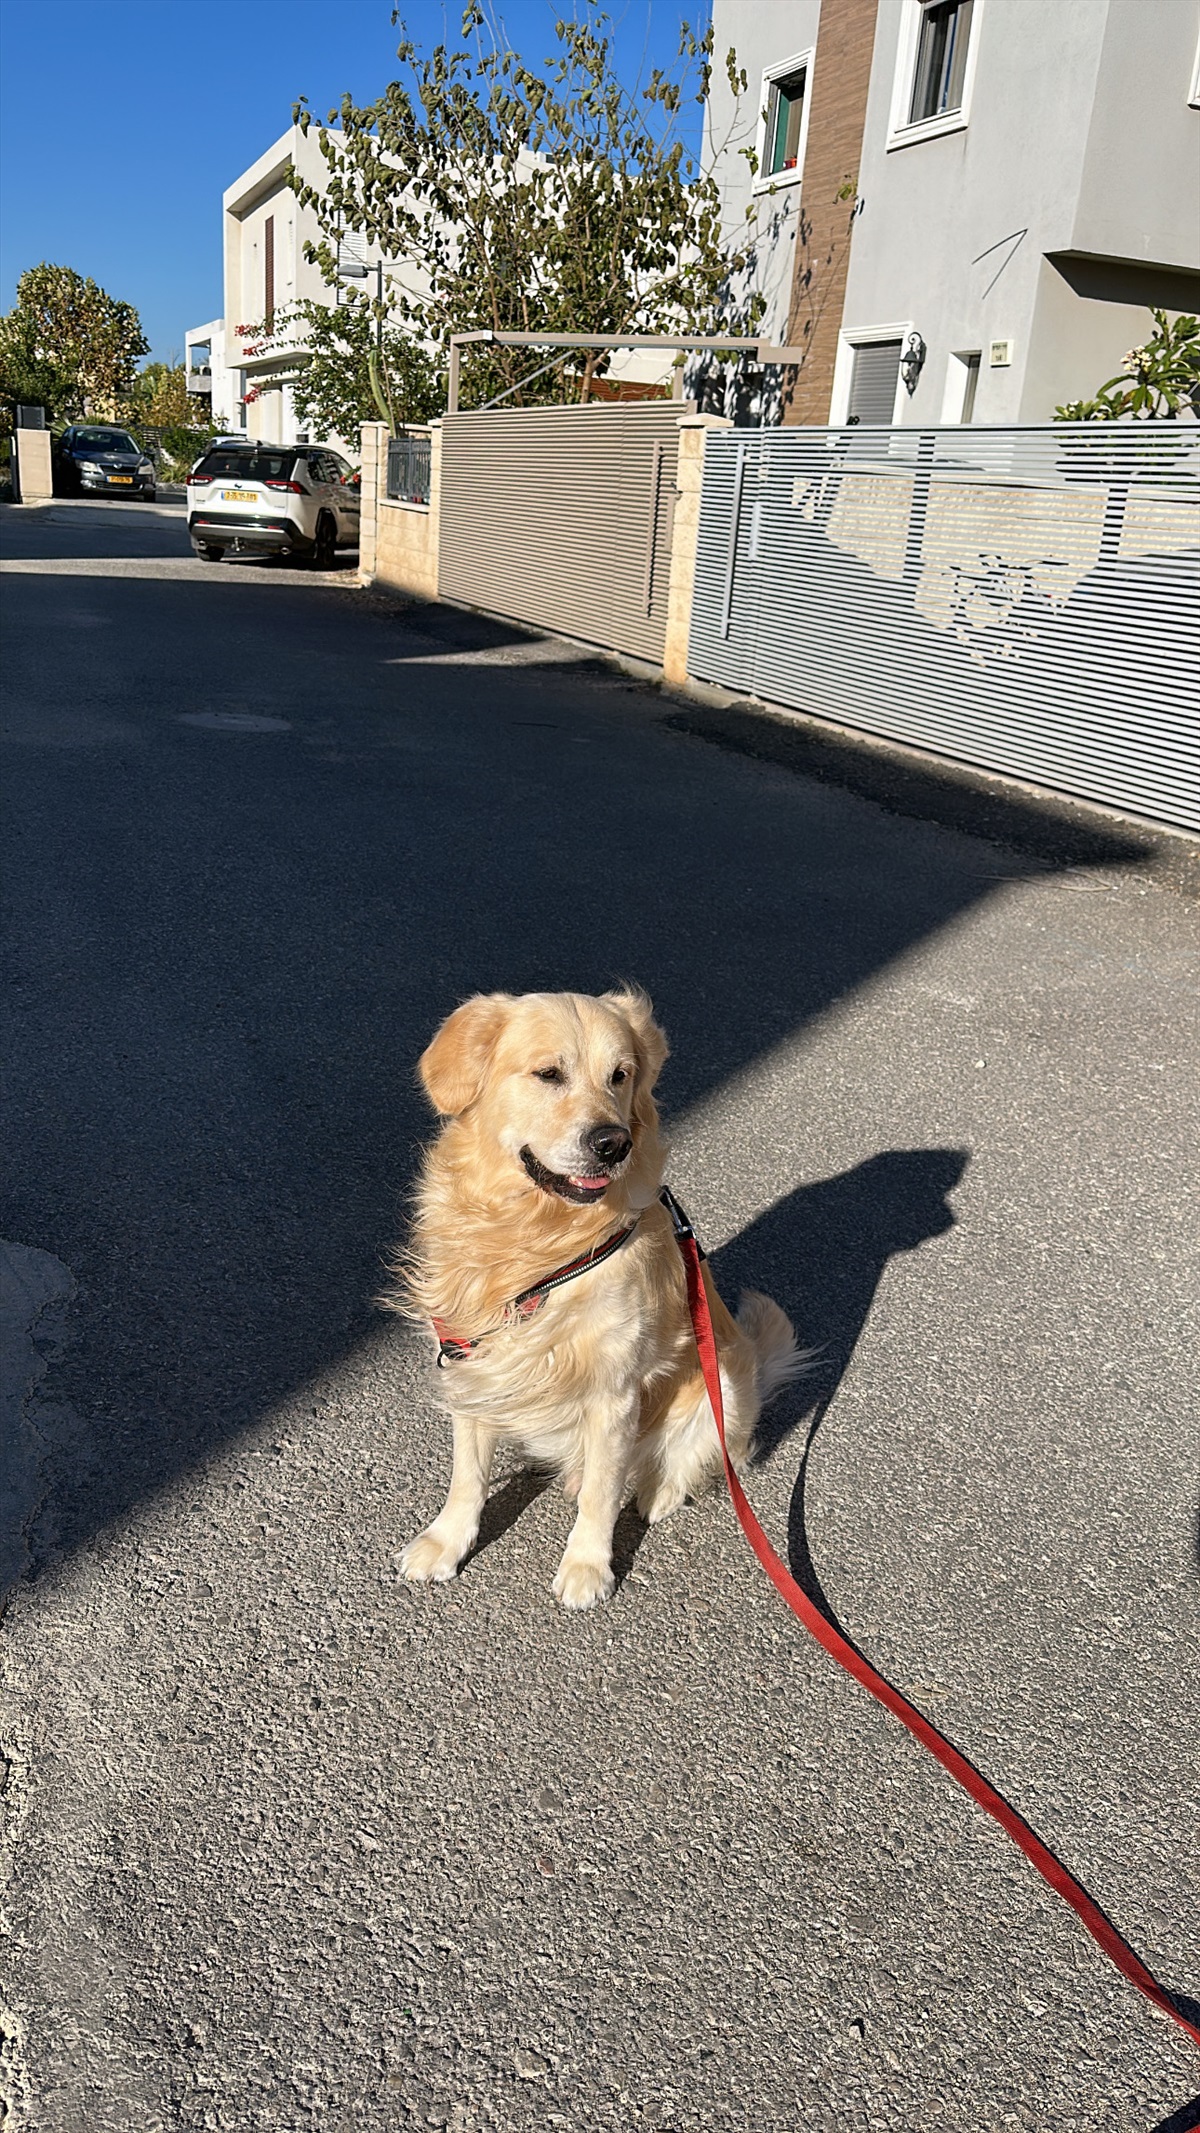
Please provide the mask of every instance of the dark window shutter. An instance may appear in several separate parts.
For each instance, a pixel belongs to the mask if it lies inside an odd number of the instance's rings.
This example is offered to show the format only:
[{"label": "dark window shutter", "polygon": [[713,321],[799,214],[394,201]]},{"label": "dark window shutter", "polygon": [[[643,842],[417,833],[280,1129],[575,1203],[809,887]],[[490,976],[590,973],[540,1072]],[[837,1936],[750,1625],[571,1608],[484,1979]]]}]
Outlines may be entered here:
[{"label": "dark window shutter", "polygon": [[893,420],[902,344],[899,340],[860,345],[855,349],[847,415],[849,420],[868,425],[890,425]]},{"label": "dark window shutter", "polygon": [[274,217],[266,219],[264,230],[264,312],[265,322],[268,328],[272,327],[275,300],[274,247]]}]

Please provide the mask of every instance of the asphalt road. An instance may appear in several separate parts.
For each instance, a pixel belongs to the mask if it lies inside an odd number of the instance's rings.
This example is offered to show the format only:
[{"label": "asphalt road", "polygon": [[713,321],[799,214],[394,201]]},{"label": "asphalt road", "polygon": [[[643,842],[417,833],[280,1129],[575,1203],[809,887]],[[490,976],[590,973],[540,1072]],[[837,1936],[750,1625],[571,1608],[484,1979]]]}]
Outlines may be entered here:
[{"label": "asphalt road", "polygon": [[371,1304],[427,1123],[412,1066],[439,1017],[472,990],[645,982],[672,1037],[673,1180],[712,1248],[721,1285],[769,1288],[821,1355],[810,1387],[775,1414],[750,1486],[763,1518],[869,1653],[1014,1798],[1170,1986],[1200,1999],[1195,1510],[1200,919],[1194,905],[1120,870],[1059,870],[668,730],[660,698],[556,646],[460,616],[394,612],[338,574],[193,562],[177,510],[87,505],[2,513],[6,684],[8,1380],[16,1392],[5,1715],[10,1872],[4,2061],[11,2125],[43,2133],[568,2128],[573,2133],[978,2129],[1183,2133],[1200,2068],[1184,2037],[1126,1986],[1008,1842],[790,1620],[716,1497],[649,1533],[622,1518],[620,1590],[605,1610],[564,1616],[548,1590],[571,1514],[556,1488],[501,1475],[479,1552],[453,1588],[412,1591],[397,1580],[398,1551],[438,1504],[448,1461],[429,1349]]}]

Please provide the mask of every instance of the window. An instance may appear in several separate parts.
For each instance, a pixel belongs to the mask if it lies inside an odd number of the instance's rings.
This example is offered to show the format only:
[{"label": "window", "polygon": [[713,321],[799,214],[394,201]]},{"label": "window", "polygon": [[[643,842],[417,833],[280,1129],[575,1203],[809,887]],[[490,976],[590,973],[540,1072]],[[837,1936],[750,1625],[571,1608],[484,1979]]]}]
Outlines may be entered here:
[{"label": "window", "polygon": [[967,58],[974,0],[923,0],[918,28],[916,61],[907,123],[916,124],[959,112],[963,107]]},{"label": "window", "polygon": [[964,128],[968,121],[981,18],[985,0],[903,0],[888,146],[894,148]]},{"label": "window", "polygon": [[303,463],[292,451],[274,452],[268,448],[249,451],[235,447],[231,449],[209,451],[195,471],[197,477],[207,480],[233,479],[266,483],[287,482]]},{"label": "window", "polygon": [[807,74],[805,69],[776,81],[772,84],[768,120],[768,141],[767,174],[774,175],[797,168],[804,108]]},{"label": "window", "polygon": [[860,344],[854,347],[846,419],[849,425],[889,425],[893,422],[903,342],[898,339]]},{"label": "window", "polygon": [[785,61],[764,75],[761,126],[759,142],[759,183],[764,186],[798,181],[802,170],[808,118],[808,86],[812,55],[810,51]]},{"label": "window", "polygon": [[264,320],[268,332],[273,328],[275,301],[274,217],[268,217],[264,226]]}]

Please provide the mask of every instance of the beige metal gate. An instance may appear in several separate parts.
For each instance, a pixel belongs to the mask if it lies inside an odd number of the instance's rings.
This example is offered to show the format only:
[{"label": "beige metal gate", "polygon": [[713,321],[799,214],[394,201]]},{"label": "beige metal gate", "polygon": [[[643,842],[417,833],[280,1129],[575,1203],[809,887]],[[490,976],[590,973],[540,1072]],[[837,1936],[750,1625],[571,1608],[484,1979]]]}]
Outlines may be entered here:
[{"label": "beige metal gate", "polygon": [[438,588],[443,596],[660,663],[665,641],[680,418],[691,410],[676,401],[453,414],[444,419]]}]

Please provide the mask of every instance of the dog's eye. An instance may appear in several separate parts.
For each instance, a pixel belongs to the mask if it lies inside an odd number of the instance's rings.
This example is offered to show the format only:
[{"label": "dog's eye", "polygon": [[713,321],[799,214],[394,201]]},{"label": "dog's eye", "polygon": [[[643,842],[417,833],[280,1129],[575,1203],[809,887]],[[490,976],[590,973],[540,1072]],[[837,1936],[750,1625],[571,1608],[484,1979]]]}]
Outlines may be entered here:
[{"label": "dog's eye", "polygon": [[552,1084],[561,1084],[565,1079],[562,1069],[556,1065],[534,1071],[535,1077],[544,1082]]},{"label": "dog's eye", "polygon": [[618,1066],[613,1072],[611,1079],[611,1086],[620,1086],[629,1078],[627,1069],[622,1066]]}]

